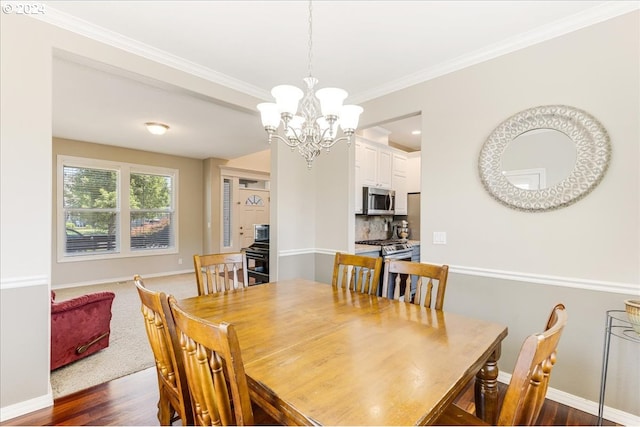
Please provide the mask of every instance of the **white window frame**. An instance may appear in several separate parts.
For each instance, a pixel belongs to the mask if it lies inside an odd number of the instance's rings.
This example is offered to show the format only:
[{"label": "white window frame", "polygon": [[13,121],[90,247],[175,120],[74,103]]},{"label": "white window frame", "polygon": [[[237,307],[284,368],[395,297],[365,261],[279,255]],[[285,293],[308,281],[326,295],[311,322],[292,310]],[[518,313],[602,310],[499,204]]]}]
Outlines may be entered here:
[{"label": "white window frame", "polygon": [[[56,224],[57,242],[57,262],[78,262],[98,260],[174,254],[179,253],[179,214],[178,203],[179,171],[175,169],[122,162],[117,162],[97,159],[60,155],[57,158]],[[116,240],[118,250],[116,252],[93,255],[65,255],[66,225],[63,204],[64,190],[64,183],[63,170],[65,166],[114,170],[118,171],[117,196],[117,204],[119,211],[119,228]],[[131,210],[129,204],[129,198],[130,176],[132,172],[142,174],[150,174],[172,176],[172,203],[173,239],[174,243],[173,247],[158,249],[132,250],[130,246],[130,220]]]}]

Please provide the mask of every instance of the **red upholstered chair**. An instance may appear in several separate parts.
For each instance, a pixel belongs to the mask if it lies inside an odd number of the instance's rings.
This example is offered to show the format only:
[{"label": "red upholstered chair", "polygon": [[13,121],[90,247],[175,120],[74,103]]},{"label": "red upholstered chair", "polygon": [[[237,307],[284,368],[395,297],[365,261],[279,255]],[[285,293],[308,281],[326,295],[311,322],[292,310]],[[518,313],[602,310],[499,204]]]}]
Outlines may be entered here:
[{"label": "red upholstered chair", "polygon": [[110,324],[112,315],[111,310],[112,304],[115,294],[111,292],[102,292],[94,293],[59,302],[55,302],[55,293],[51,291],[51,370],[55,369],[90,355],[109,346]]}]

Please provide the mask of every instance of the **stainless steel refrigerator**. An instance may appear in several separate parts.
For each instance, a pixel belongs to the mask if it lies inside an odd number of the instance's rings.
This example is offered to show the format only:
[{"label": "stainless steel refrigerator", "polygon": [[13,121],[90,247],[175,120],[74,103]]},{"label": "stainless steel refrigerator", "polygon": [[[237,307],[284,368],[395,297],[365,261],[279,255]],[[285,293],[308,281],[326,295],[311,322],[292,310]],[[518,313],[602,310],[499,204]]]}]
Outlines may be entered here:
[{"label": "stainless steel refrigerator", "polygon": [[420,240],[420,202],[421,192],[415,192],[413,193],[408,193],[407,198],[407,216],[408,226],[410,229],[409,240]]}]

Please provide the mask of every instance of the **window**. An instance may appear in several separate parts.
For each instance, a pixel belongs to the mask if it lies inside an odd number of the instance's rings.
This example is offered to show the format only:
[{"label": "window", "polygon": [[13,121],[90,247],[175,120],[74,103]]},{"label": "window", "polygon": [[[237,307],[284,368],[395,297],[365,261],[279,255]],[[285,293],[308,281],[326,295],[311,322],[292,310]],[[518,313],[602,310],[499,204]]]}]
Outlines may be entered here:
[{"label": "window", "polygon": [[177,213],[175,209],[177,197],[176,190],[177,170],[72,157],[58,156],[58,260],[79,260],[177,252]]},{"label": "window", "polygon": [[130,249],[135,250],[145,250],[159,248],[168,248],[172,247],[173,210],[172,205],[172,177],[167,175],[145,174],[131,172],[130,177]]},{"label": "window", "polygon": [[231,247],[231,231],[232,201],[233,203],[232,194],[232,181],[228,178],[224,178],[223,181],[223,247]]}]

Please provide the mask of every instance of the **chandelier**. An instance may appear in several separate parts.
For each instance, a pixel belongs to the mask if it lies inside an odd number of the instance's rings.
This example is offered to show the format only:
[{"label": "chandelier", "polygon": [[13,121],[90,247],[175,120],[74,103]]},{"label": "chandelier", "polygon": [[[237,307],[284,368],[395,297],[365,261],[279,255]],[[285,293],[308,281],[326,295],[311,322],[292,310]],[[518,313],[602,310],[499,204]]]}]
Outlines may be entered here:
[{"label": "chandelier", "polygon": [[[261,103],[257,107],[260,112],[263,126],[268,135],[268,142],[271,143],[274,137],[288,145],[293,150],[297,149],[300,154],[307,162],[307,167],[310,169],[315,158],[320,155],[323,148],[328,152],[333,145],[340,141],[345,141],[349,144],[358,124],[359,117],[363,110],[359,105],[342,105],[348,94],[345,90],[337,88],[325,88],[317,90],[314,95],[314,89],[318,81],[312,74],[312,4],[309,0],[308,37],[308,77],[303,79],[306,85],[306,93],[297,87],[289,85],[280,85],[273,88],[271,94],[275,99],[275,103]],[[284,136],[277,134],[281,122]],[[338,137],[338,126],[342,129],[343,136]]]}]

